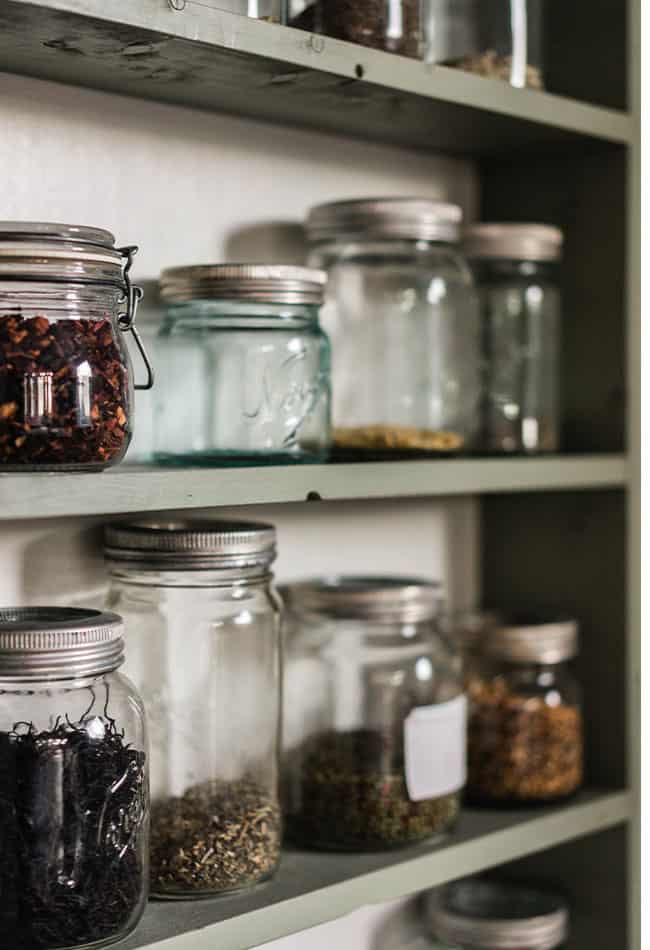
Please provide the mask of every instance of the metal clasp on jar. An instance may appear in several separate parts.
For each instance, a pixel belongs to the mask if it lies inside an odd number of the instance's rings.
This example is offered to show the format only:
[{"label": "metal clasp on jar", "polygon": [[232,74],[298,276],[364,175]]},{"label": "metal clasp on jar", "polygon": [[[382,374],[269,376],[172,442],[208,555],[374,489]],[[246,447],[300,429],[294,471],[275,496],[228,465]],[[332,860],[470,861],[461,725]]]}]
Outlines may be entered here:
[{"label": "metal clasp on jar", "polygon": [[125,288],[125,293],[123,299],[127,306],[126,312],[118,315],[118,324],[123,332],[131,332],[146,369],[147,373],[147,381],[143,384],[134,384],[134,390],[150,390],[154,384],[154,370],[147,353],[142,340],[135,326],[135,320],[138,306],[143,296],[142,288],[131,283],[130,272],[134,257],[138,250],[137,246],[132,245],[117,249],[124,259],[123,273]]}]

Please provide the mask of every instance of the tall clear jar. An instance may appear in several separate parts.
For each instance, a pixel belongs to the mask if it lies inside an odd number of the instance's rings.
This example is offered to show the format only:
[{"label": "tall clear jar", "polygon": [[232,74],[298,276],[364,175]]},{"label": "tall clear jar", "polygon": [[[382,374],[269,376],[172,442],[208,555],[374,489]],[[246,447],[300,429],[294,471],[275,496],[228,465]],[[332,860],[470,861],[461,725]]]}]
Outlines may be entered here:
[{"label": "tall clear jar", "polygon": [[308,216],[307,227],[312,263],[328,271],[327,303],[323,310],[323,323],[329,334],[333,348],[334,446],[339,454],[373,453],[380,457],[397,453],[454,452],[473,447],[479,421],[480,379],[480,330],[477,299],[471,273],[458,249],[461,210],[457,206],[426,199],[398,198],[339,202],[315,207]]},{"label": "tall clear jar", "polygon": [[423,28],[424,59],[431,63],[454,67],[485,77],[507,81],[514,87],[544,88],[544,0],[423,0]]},{"label": "tall clear jar", "polygon": [[477,804],[524,804],[545,803],[566,798],[578,790],[583,780],[583,724],[580,687],[570,667],[570,662],[578,652],[578,629],[575,621],[556,617],[508,617],[495,628],[485,642],[483,676],[474,678],[469,690],[468,763],[467,797]]},{"label": "tall clear jar", "polygon": [[320,271],[279,265],[232,265],[174,268],[161,275],[161,294],[166,309],[156,348],[163,385],[157,389],[154,438],[156,459],[164,463],[235,465],[323,461],[330,445],[330,344],[318,321],[325,277]]},{"label": "tall clear jar", "polygon": [[107,602],[127,619],[129,657],[127,670],[142,692],[151,725],[151,784],[152,790],[151,887],[155,896],[169,898],[201,898],[249,888],[273,876],[280,858],[281,824],[278,796],[281,685],[280,602],[273,588],[271,566],[275,556],[275,530],[269,525],[244,522],[191,521],[122,524],[106,527],[106,553],[111,584]]},{"label": "tall clear jar", "polygon": [[330,850],[381,850],[424,840],[452,828],[459,813],[460,793],[465,781],[465,698],[459,673],[447,643],[436,635],[435,622],[441,596],[437,584],[405,578],[340,577],[292,585],[285,590],[290,619],[285,672],[284,760],[284,802],[287,833],[302,846]]},{"label": "tall clear jar", "polygon": [[116,248],[113,235],[101,229],[35,222],[0,222],[0,470],[100,470],[123,459],[133,431],[133,373],[123,334],[131,330],[148,369],[148,383],[134,388],[147,389],[153,385],[152,371],[133,323],[141,291],[130,283],[129,272],[136,247]]},{"label": "tall clear jar", "polygon": [[421,14],[422,0],[364,0],[352,3],[348,0],[289,0],[289,25],[312,33],[321,34],[367,47],[416,58],[420,57],[422,50],[422,18]]},{"label": "tall clear jar", "polygon": [[131,682],[117,670],[125,658],[121,618],[111,613],[60,607],[0,608],[0,919],[4,945],[15,950],[46,950],[101,947],[126,937],[136,926],[145,908],[148,890],[149,801],[147,733],[143,705]]},{"label": "tall clear jar", "polygon": [[551,226],[528,224],[480,224],[467,229],[464,248],[473,268],[481,299],[486,374],[481,448],[489,453],[553,453],[560,449],[560,401],[561,295],[558,278],[558,266],[563,240],[562,232]]}]

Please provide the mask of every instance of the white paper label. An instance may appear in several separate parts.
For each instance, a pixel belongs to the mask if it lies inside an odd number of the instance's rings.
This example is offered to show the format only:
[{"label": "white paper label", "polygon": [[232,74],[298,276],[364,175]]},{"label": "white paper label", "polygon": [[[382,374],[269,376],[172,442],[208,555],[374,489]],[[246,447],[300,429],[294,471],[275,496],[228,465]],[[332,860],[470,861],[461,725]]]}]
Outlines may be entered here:
[{"label": "white paper label", "polygon": [[409,797],[413,802],[434,798],[462,789],[466,780],[466,738],[467,704],[465,695],[461,695],[448,702],[414,708],[404,722],[405,774]]}]

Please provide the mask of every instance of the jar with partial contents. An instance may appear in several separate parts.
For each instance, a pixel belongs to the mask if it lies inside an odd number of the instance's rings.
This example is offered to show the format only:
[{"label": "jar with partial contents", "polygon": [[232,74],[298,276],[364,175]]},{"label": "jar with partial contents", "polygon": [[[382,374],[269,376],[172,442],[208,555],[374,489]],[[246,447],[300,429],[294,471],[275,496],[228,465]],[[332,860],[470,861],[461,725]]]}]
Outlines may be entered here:
[{"label": "jar with partial contents", "polygon": [[471,273],[458,249],[462,212],[458,206],[429,199],[386,199],[347,201],[318,206],[309,213],[307,227],[311,262],[328,270],[328,284],[322,318],[332,344],[334,452],[341,459],[410,457],[425,454],[453,454],[473,448],[479,425],[481,344],[478,302]]},{"label": "jar with partial contents", "polygon": [[467,796],[470,801],[480,804],[546,803],[568,797],[579,789],[583,781],[583,723],[580,688],[569,666],[578,651],[578,629],[576,621],[559,617],[515,616],[502,621],[491,633],[485,642],[483,675],[474,677],[469,687],[468,762]]},{"label": "jar with partial contents", "polygon": [[312,33],[321,34],[367,47],[416,58],[420,57],[422,48],[421,13],[421,0],[289,0],[289,25]]}]

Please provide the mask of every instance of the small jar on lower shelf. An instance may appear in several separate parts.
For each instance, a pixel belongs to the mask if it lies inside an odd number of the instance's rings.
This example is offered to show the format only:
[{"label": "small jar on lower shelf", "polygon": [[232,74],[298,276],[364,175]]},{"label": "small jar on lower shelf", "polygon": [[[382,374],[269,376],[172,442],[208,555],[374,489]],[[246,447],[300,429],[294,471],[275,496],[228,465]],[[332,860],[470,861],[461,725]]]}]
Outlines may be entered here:
[{"label": "small jar on lower shelf", "polygon": [[530,804],[551,802],[571,795],[581,786],[583,779],[583,727],[579,686],[568,666],[578,649],[578,633],[576,621],[557,618],[515,618],[495,628],[486,641],[483,676],[474,677],[469,688],[468,763],[467,797],[474,803]]}]

